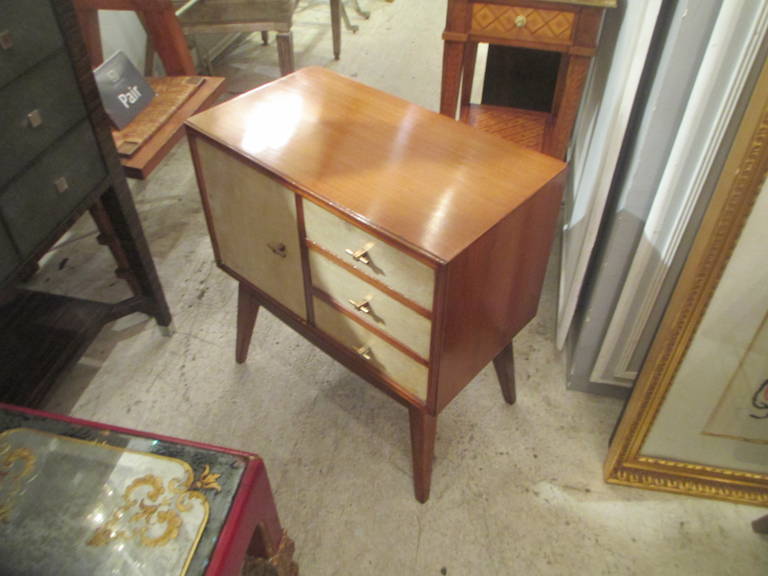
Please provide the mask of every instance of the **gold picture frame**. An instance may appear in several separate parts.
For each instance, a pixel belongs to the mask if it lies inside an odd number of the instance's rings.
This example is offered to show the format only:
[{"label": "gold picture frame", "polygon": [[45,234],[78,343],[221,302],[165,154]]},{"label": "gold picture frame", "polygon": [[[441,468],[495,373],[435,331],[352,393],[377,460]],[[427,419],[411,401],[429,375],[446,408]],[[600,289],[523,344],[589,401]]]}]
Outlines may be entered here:
[{"label": "gold picture frame", "polygon": [[[648,355],[610,446],[604,469],[606,482],[768,507],[768,456],[752,470],[742,462],[753,462],[756,454],[762,459],[768,452],[768,443],[708,433],[701,417],[691,417],[691,412],[714,414],[726,396],[729,383],[725,378],[700,395],[697,388],[705,379],[683,382],[696,372],[688,369],[690,363],[701,373],[701,366],[694,363],[701,355],[687,358],[693,344],[703,347],[710,344],[712,330],[702,323],[716,293],[758,197],[762,206],[768,191],[764,185],[768,162],[768,64],[764,64],[705,215]],[[736,467],[728,449],[735,454],[749,453],[753,460],[742,458]],[[745,306],[737,298],[720,293],[717,299]],[[763,319],[761,326],[765,326],[766,310],[747,310]],[[664,439],[679,443],[678,448],[665,449]],[[764,259],[753,264],[766,267]],[[726,450],[708,450],[713,445]],[[725,463],[715,462],[721,456]],[[707,401],[707,406],[695,406]]]}]

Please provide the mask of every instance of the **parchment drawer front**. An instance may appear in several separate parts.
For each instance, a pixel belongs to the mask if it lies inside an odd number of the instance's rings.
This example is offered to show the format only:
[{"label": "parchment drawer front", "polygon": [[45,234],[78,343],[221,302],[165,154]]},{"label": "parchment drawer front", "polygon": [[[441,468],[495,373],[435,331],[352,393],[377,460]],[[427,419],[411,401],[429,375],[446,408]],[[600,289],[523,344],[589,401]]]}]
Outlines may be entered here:
[{"label": "parchment drawer front", "polygon": [[26,171],[10,184],[0,197],[0,208],[13,238],[24,256],[33,249],[51,233],[53,229],[64,221],[78,205],[107,174],[89,122],[84,121],[61,139],[51,150],[32,164]]},{"label": "parchment drawer front", "polygon": [[401,343],[408,347],[425,360],[429,358],[431,324],[429,320],[353,274],[335,264],[317,252],[309,250],[312,284],[330,295],[340,305],[367,322],[386,332]]},{"label": "parchment drawer front", "polygon": [[473,3],[471,32],[480,35],[509,39],[526,40],[563,45],[570,43],[573,35],[575,16],[574,12],[559,10],[538,9],[524,6],[505,6],[489,3]]},{"label": "parchment drawer front", "polygon": [[62,52],[0,90],[0,182],[0,187],[31,161],[87,115],[68,57]]},{"label": "parchment drawer front", "polygon": [[388,376],[402,387],[422,400],[426,400],[427,394],[428,371],[427,367],[417,362],[367,330],[362,326],[348,318],[320,299],[314,298],[315,321],[318,328],[332,337],[341,344],[360,355],[368,356],[367,361],[377,370]]},{"label": "parchment drawer front", "polygon": [[[311,202],[304,201],[304,208],[306,232],[308,239],[323,247],[365,274],[380,281],[427,310],[432,310],[434,286],[434,270],[379,239],[350,224]],[[363,257],[355,258],[355,253]]]},{"label": "parchment drawer front", "polygon": [[301,317],[307,318],[294,194],[250,165],[198,137],[196,143],[212,225],[211,235],[218,249],[218,256],[222,263]]},{"label": "parchment drawer front", "polygon": [[4,279],[19,262],[19,257],[2,223],[0,223],[0,281],[6,280]]},{"label": "parchment drawer front", "polygon": [[[64,44],[49,1],[39,0],[29,1],[19,0],[0,0],[0,86],[3,86],[27,69],[54,52]],[[56,87],[51,84],[50,89],[55,92]]]}]

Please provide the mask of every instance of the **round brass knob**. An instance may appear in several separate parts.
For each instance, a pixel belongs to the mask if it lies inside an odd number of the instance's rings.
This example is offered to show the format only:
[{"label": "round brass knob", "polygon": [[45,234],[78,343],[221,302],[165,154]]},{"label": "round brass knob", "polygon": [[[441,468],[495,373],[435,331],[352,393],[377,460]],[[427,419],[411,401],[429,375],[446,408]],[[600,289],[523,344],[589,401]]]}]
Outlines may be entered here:
[{"label": "round brass knob", "polygon": [[516,27],[521,28],[525,27],[527,23],[527,18],[523,15],[519,15],[515,18],[514,22]]}]

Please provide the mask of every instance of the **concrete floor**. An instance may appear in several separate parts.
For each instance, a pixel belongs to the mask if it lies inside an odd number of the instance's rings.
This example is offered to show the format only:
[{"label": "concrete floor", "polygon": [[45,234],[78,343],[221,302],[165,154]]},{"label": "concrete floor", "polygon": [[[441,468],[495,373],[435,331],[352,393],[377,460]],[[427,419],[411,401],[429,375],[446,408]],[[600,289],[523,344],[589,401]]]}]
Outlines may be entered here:
[{"label": "concrete floor", "polygon": [[[431,497],[423,506],[413,498],[407,411],[308,344],[266,312],[259,316],[247,365],[234,364],[236,283],[214,266],[186,144],[182,142],[146,183],[134,183],[135,198],[175,320],[176,333],[168,339],[145,317],[137,314],[109,325],[51,395],[45,408],[129,427],[257,452],[266,462],[283,524],[295,541],[301,572],[307,576],[375,574],[379,575],[616,574],[768,574],[768,538],[751,533],[750,521],[766,512],[762,509],[607,485],[600,474],[609,436],[621,409],[621,400],[565,391],[564,361],[553,345],[557,282],[553,273],[548,276],[539,315],[515,340],[519,401],[514,407],[504,404],[491,367],[486,368],[440,416]],[[368,22],[351,13],[361,31],[343,34],[342,60],[333,62],[326,2],[302,0],[294,30],[297,66],[324,65],[435,110],[438,102],[445,0],[359,0],[373,11]],[[112,275],[113,264],[106,250],[98,246],[87,217],[79,223],[62,245],[48,255],[32,284],[48,290],[110,301],[127,295],[127,288]],[[229,55],[218,72],[230,76],[230,89],[238,93],[277,76],[275,46],[262,47],[257,39]]]}]

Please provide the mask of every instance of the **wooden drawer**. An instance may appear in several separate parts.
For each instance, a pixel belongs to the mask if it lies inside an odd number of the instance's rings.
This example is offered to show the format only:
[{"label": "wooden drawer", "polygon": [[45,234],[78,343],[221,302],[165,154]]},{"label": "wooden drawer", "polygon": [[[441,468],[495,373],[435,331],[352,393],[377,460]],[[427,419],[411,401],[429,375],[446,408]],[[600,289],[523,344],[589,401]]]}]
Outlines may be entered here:
[{"label": "wooden drawer", "polygon": [[[377,238],[350,224],[311,202],[304,201],[303,205],[307,238],[367,275],[378,280],[428,311],[432,310],[434,287],[434,271],[429,267]],[[368,247],[366,256],[369,260],[368,264],[356,260],[350,252],[357,251]]]},{"label": "wooden drawer", "polygon": [[[431,324],[430,320],[412,309],[314,251],[310,250],[309,257],[313,285],[332,297],[338,304],[396,339],[425,360],[429,359]],[[356,307],[351,301],[361,304],[367,301],[368,305]]]},{"label": "wooden drawer", "polygon": [[58,141],[52,149],[36,161],[22,174],[7,187],[0,197],[0,209],[11,234],[24,257],[53,231],[107,174],[89,121],[84,121]]},{"label": "wooden drawer", "polygon": [[570,44],[572,40],[575,26],[576,14],[569,11],[534,8],[523,6],[508,6],[486,3],[472,3],[472,20],[470,33],[490,37],[557,44]]},{"label": "wooden drawer", "polygon": [[388,376],[401,387],[422,400],[426,400],[427,394],[428,370],[426,366],[409,357],[340,312],[316,296],[313,300],[316,325],[324,332],[346,347],[360,354],[363,348],[369,356],[368,363],[378,371]]},{"label": "wooden drawer", "polygon": [[0,221],[0,279],[3,279],[13,270],[20,260],[15,248],[12,243],[11,240],[2,223]]},{"label": "wooden drawer", "polygon": [[202,139],[195,139],[200,169],[205,181],[203,193],[209,208],[211,233],[219,261],[302,318],[306,319],[306,305],[296,211],[295,194],[250,165]]},{"label": "wooden drawer", "polygon": [[24,75],[16,81],[0,89],[0,153],[0,187],[61,136],[85,117],[86,111],[66,53],[62,52]]},{"label": "wooden drawer", "polygon": [[[4,85],[63,46],[63,40],[50,3],[46,0],[0,0],[0,86]],[[48,85],[52,92],[56,91],[56,85]]]}]

